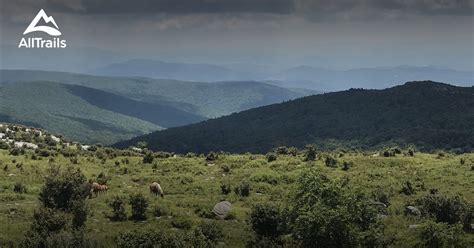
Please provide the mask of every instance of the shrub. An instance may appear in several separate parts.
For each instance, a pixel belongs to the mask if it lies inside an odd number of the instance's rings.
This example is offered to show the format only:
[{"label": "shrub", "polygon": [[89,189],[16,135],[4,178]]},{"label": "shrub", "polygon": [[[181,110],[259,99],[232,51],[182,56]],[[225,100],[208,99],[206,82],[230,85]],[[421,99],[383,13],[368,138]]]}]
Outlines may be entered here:
[{"label": "shrub", "polygon": [[93,152],[97,151],[98,150],[98,146],[96,145],[93,145],[89,146],[87,150]]},{"label": "shrub", "polygon": [[406,195],[410,195],[415,194],[415,188],[413,187],[411,182],[410,181],[406,181],[404,185],[402,187],[400,191],[400,193],[402,193]]},{"label": "shrub", "polygon": [[72,203],[72,207],[70,212],[73,214],[72,223],[72,227],[74,227],[74,229],[78,229],[84,226],[84,224],[87,220],[88,210],[84,200],[82,198],[81,200],[77,200]]},{"label": "shrub", "polygon": [[327,157],[326,155],[325,161],[325,165],[329,167],[336,167],[337,163],[337,160],[333,157],[329,155]]},{"label": "shrub", "polygon": [[231,191],[231,187],[229,183],[225,183],[221,184],[221,193],[226,195],[230,193]]},{"label": "shrub", "polygon": [[275,148],[274,151],[276,154],[281,155],[286,155],[290,152],[289,151],[288,147],[284,146],[282,146]]},{"label": "shrub", "polygon": [[26,151],[22,148],[14,147],[10,149],[9,152],[10,155],[15,156],[23,155],[25,152]]},{"label": "shrub", "polygon": [[192,223],[189,219],[181,218],[175,218],[171,221],[171,225],[176,228],[181,229],[187,230],[192,228]]},{"label": "shrub", "polygon": [[194,211],[198,216],[202,218],[211,219],[215,218],[215,214],[211,211],[209,207],[201,206],[197,206]]},{"label": "shrub", "polygon": [[215,222],[209,221],[203,221],[197,227],[199,231],[203,234],[205,238],[215,244],[215,243],[222,240],[223,234],[222,228]]},{"label": "shrub", "polygon": [[148,152],[143,158],[143,163],[145,164],[149,164],[153,163],[154,157],[153,158],[153,154],[152,152]]},{"label": "shrub", "polygon": [[179,233],[177,234],[166,233],[162,231],[148,230],[146,231],[135,231],[131,232],[121,233],[115,238],[115,243],[117,247],[130,248],[139,247],[143,248],[166,247],[174,248],[175,247],[187,247],[187,237]]},{"label": "shrub", "polygon": [[66,214],[63,213],[50,208],[42,207],[34,211],[33,217],[33,221],[30,228],[26,233],[23,242],[22,246],[27,247],[45,247],[46,239],[56,233],[58,233],[65,228],[69,219]]},{"label": "shrub", "polygon": [[206,161],[210,162],[214,161],[218,159],[218,154],[215,152],[212,151],[210,152],[206,155]]},{"label": "shrub", "polygon": [[129,200],[129,204],[131,205],[132,210],[132,214],[131,219],[139,221],[140,220],[146,220],[147,218],[146,214],[148,206],[148,202],[146,198],[140,193],[138,193],[130,196]]},{"label": "shrub", "polygon": [[392,150],[387,150],[383,151],[383,156],[386,157],[393,157],[395,156],[395,152]]},{"label": "shrub", "polygon": [[342,170],[346,171],[350,169],[353,165],[353,163],[351,162],[343,161],[343,165]]},{"label": "shrub", "polygon": [[73,164],[78,164],[79,162],[78,163],[78,158],[76,157],[72,157],[71,159],[70,157],[70,162]]},{"label": "shrub", "polygon": [[378,188],[378,189],[373,192],[372,191],[372,195],[374,199],[374,200],[385,204],[387,207],[390,206],[390,197],[382,188]]},{"label": "shrub", "polygon": [[167,215],[167,213],[168,211],[164,208],[160,206],[156,205],[153,209],[152,212],[155,217],[159,217]]},{"label": "shrub", "polygon": [[415,204],[419,206],[423,216],[434,218],[438,222],[444,222],[449,224],[462,223],[466,225],[471,223],[472,219],[472,211],[466,202],[459,196],[449,197],[438,194],[428,194],[416,200]]},{"label": "shrub", "polygon": [[276,160],[277,159],[277,155],[274,153],[267,153],[266,156],[267,162],[269,162],[269,163]]},{"label": "shrub", "polygon": [[[287,246],[283,246],[283,242],[279,239],[272,238],[268,237],[255,237],[255,238],[248,241],[247,243],[247,247],[267,248],[280,248],[285,247]],[[301,247],[298,245],[293,245],[295,246],[290,245],[287,247]]]},{"label": "shrub", "polygon": [[89,248],[99,247],[97,243],[93,241],[86,239],[85,238],[84,232],[81,230],[75,230],[71,231],[62,231],[54,234],[50,236],[46,239],[45,246],[48,247],[74,247]]},{"label": "shrub", "polygon": [[108,181],[110,178],[110,176],[106,176],[104,172],[100,172],[99,175],[98,175],[96,180],[97,182],[98,183],[102,185],[106,185]]},{"label": "shrub", "polygon": [[305,146],[304,160],[307,161],[312,161],[316,160],[317,153],[316,150],[316,146],[314,144],[310,144]]},{"label": "shrub", "polygon": [[349,191],[348,188],[343,188],[336,182],[330,179],[316,170],[312,169],[302,173],[298,181],[298,187],[290,204],[290,210],[288,215],[292,236],[300,242],[303,247],[377,247],[381,245],[383,235],[382,226],[377,217],[377,211],[375,207],[370,204],[368,197],[361,193]]},{"label": "shrub", "polygon": [[222,165],[221,167],[224,173],[230,173],[231,172],[231,168],[227,165]]},{"label": "shrub", "polygon": [[26,186],[21,183],[22,182],[18,182],[14,184],[13,191],[16,193],[22,194],[27,192]]},{"label": "shrub", "polygon": [[8,150],[10,147],[7,142],[1,141],[0,139],[0,149],[3,150]]},{"label": "shrub", "polygon": [[273,185],[277,185],[279,180],[278,175],[276,175],[272,173],[260,173],[252,176],[250,179],[253,182],[262,182]]},{"label": "shrub", "polygon": [[281,233],[281,229],[280,224],[282,221],[279,210],[274,205],[266,204],[260,204],[253,206],[253,207],[249,217],[249,222],[253,231],[259,236],[268,237],[278,237]]},{"label": "shrub", "polygon": [[297,156],[298,154],[298,149],[295,147],[292,147],[288,148],[288,154],[292,156]]},{"label": "shrub", "polygon": [[250,184],[245,180],[243,180],[239,185],[234,188],[234,192],[238,195],[244,197],[246,197],[250,195]]},{"label": "shrub", "polygon": [[421,240],[420,247],[440,248],[449,247],[462,247],[461,241],[462,231],[461,225],[449,225],[445,223],[437,223],[430,221],[423,225],[419,236]]},{"label": "shrub", "polygon": [[59,209],[65,211],[71,211],[75,206],[74,202],[79,201],[84,201],[89,195],[90,191],[85,177],[79,169],[75,169],[71,167],[68,167],[65,172],[61,172],[59,167],[52,167],[45,179],[45,183],[40,192],[39,197],[41,204],[48,208]]},{"label": "shrub", "polygon": [[236,220],[237,218],[234,211],[230,211],[224,218],[224,220]]},{"label": "shrub", "polygon": [[45,149],[40,150],[38,151],[38,155],[42,157],[49,157],[51,155],[49,151]]},{"label": "shrub", "polygon": [[109,204],[109,205],[112,209],[112,216],[109,218],[113,221],[122,221],[126,220],[127,217],[125,211],[124,205],[124,201],[119,196],[115,196],[113,200]]}]

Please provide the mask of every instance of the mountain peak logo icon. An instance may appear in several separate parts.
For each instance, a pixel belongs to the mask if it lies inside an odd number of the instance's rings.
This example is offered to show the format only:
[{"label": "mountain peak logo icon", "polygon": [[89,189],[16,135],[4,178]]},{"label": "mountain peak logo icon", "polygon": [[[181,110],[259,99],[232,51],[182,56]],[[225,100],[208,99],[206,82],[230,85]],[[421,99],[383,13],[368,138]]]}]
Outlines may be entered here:
[{"label": "mountain peak logo icon", "polygon": [[[54,19],[52,16],[47,16],[47,15],[43,9],[41,9],[26,29],[23,34],[24,35],[32,32],[41,31],[46,33],[52,36],[59,36],[62,34],[59,30],[59,28]],[[37,26],[37,25],[41,18],[42,19],[43,19],[45,23],[51,23],[55,26],[54,27],[41,25],[43,26]]]}]

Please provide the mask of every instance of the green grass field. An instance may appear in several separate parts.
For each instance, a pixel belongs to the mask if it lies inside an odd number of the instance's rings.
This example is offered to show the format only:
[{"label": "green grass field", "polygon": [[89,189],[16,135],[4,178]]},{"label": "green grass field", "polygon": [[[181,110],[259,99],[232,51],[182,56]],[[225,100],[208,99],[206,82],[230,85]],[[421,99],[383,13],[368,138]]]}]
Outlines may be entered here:
[{"label": "green grass field", "polygon": [[[218,159],[208,163],[204,156],[196,157],[181,156],[165,158],[155,158],[152,164],[142,164],[143,159],[140,155],[107,159],[104,164],[93,152],[84,152],[77,157],[79,163],[72,165],[81,169],[88,179],[96,179],[100,172],[109,177],[108,184],[110,188],[108,193],[87,200],[90,211],[86,224],[87,236],[105,246],[114,246],[114,237],[124,231],[148,229],[160,229],[176,231],[172,223],[177,220],[189,220],[195,225],[204,219],[197,213],[210,210],[218,201],[227,200],[232,203],[234,220],[210,220],[223,229],[225,247],[243,247],[253,234],[246,220],[252,206],[258,203],[272,202],[282,207],[286,206],[291,199],[297,177],[311,167],[336,180],[349,180],[347,187],[369,193],[381,189],[390,196],[390,204],[383,222],[385,226],[384,237],[391,240],[390,247],[412,247],[417,241],[417,229],[409,229],[409,225],[422,223],[427,219],[404,216],[404,207],[407,202],[428,193],[429,189],[438,189],[441,194],[452,196],[459,194],[469,203],[474,203],[474,154],[455,155],[446,153],[443,157],[438,154],[415,153],[414,157],[401,154],[391,157],[374,156],[360,153],[347,153],[337,158],[338,162],[347,161],[353,162],[353,166],[347,171],[342,170],[340,164],[335,168],[327,167],[321,159],[315,161],[305,162],[302,156],[279,155],[276,161],[268,162],[264,155],[220,155]],[[0,150],[0,230],[0,246],[18,243],[29,228],[34,210],[39,204],[38,198],[49,164],[48,157],[38,161],[30,159],[33,151],[27,151],[26,155],[10,156],[7,150]],[[150,202],[148,220],[139,222],[128,220],[121,222],[111,222],[107,216],[111,214],[111,209],[108,204],[114,196],[123,196],[127,200],[130,193],[142,192]],[[249,197],[241,197],[232,192],[227,195],[221,193],[221,183],[229,183],[233,188],[243,180],[248,180],[251,185],[251,192]],[[164,199],[151,195],[148,190],[148,185],[154,181],[160,182],[165,192]],[[408,196],[399,192],[407,180],[415,186],[416,194]],[[13,188],[17,182],[23,183],[28,191],[24,194],[14,193]],[[57,154],[53,163],[61,165],[72,164],[69,159]],[[165,216],[157,218],[151,213],[155,206],[159,206],[166,211]],[[474,234],[464,233],[462,237],[465,244],[474,244]],[[126,211],[130,216],[130,208],[127,204]],[[465,160],[464,164],[460,164],[461,158]]]}]

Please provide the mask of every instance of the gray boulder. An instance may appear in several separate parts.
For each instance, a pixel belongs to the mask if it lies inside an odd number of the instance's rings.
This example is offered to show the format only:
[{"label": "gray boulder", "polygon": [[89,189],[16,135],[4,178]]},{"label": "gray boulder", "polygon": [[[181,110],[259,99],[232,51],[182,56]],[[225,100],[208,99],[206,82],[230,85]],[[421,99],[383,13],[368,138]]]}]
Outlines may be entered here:
[{"label": "gray boulder", "polygon": [[408,215],[419,216],[421,215],[421,211],[416,207],[412,206],[407,206],[405,209],[405,214]]},{"label": "gray boulder", "polygon": [[224,201],[217,203],[214,207],[212,211],[216,216],[222,219],[226,217],[229,213],[231,211],[232,207],[231,203],[227,201]]}]

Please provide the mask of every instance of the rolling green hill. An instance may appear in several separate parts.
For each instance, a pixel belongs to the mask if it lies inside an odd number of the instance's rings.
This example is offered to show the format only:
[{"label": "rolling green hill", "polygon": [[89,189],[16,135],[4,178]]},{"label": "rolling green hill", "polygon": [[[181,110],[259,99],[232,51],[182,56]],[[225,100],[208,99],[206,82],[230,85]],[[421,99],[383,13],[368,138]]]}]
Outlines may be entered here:
[{"label": "rolling green hill", "polygon": [[281,145],[302,147],[306,144],[314,143],[324,148],[334,148],[341,146],[359,148],[370,148],[388,145],[413,145],[425,151],[438,148],[472,150],[474,142],[474,87],[460,87],[429,81],[422,82],[410,82],[403,85],[383,90],[367,90],[357,89],[306,97],[283,103],[253,109],[239,113],[182,127],[172,128],[118,143],[116,147],[126,147],[140,141],[146,141],[151,149],[180,152],[207,152],[213,150],[221,150],[233,152],[264,152]]},{"label": "rolling green hill", "polygon": [[280,102],[301,97],[307,95],[314,94],[314,91],[295,90],[283,88],[264,83],[256,82],[225,82],[213,83],[191,82],[163,79],[154,79],[138,77],[107,77],[79,74],[59,72],[20,70],[0,70],[0,83],[26,81],[53,81],[68,84],[78,85],[105,91],[143,102],[164,105],[206,118],[213,118],[252,108]]},{"label": "rolling green hill", "polygon": [[[0,122],[14,122],[44,128],[56,133],[60,133],[71,139],[89,143],[101,143],[108,144],[161,129],[158,125],[134,117],[125,110],[118,112],[100,105],[89,98],[83,99],[80,95],[91,89],[51,82],[38,81],[34,82],[8,83],[0,85]],[[108,93],[95,90],[95,96],[106,97],[112,97],[118,106],[128,104],[132,101],[122,97],[114,96]]]},{"label": "rolling green hill", "polygon": [[169,127],[180,126],[204,120],[205,118],[186,112],[164,104],[152,103],[138,101],[103,91],[82,86],[74,85],[66,85],[66,87],[70,93],[79,97],[91,104],[95,106],[115,112],[130,116],[156,124],[167,128]]}]

